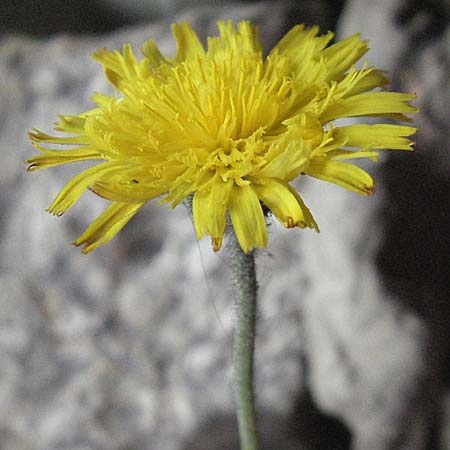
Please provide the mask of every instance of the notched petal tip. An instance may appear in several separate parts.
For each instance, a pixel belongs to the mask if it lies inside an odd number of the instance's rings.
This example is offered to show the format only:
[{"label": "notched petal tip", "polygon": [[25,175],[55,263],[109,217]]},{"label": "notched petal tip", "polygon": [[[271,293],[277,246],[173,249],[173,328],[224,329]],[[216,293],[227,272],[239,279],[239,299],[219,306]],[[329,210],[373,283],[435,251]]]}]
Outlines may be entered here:
[{"label": "notched petal tip", "polygon": [[82,246],[81,251],[82,254],[85,255],[89,253],[94,249],[92,245],[90,246],[85,242],[78,239],[74,241],[69,244],[74,246],[78,248]]},{"label": "notched petal tip", "polygon": [[96,248],[92,245],[89,245],[85,242],[78,239],[77,240],[70,243],[72,245],[78,248],[79,247],[83,245],[85,246],[81,249],[81,252],[84,256],[85,255],[89,253],[95,249]]},{"label": "notched petal tip", "polygon": [[33,142],[33,146],[35,143],[42,142],[53,142],[59,138],[55,138],[55,137],[43,132],[36,128],[32,128],[27,134],[29,139]]},{"label": "notched petal tip", "polygon": [[216,252],[220,251],[220,248],[221,250],[223,240],[222,237],[214,237],[212,238],[211,239],[211,244],[213,248],[213,251]]},{"label": "notched petal tip", "polygon": [[28,172],[32,172],[37,170],[38,169],[38,165],[31,159],[24,161],[25,169]]},{"label": "notched petal tip", "polygon": [[34,128],[27,133],[28,138],[32,141],[34,141],[34,142],[39,140],[38,137],[38,136],[40,133],[40,131],[38,129]]},{"label": "notched petal tip", "polygon": [[89,226],[72,244],[77,247],[83,246],[82,253],[85,254],[97,249],[99,247],[110,241],[129,221],[142,206],[145,203],[128,203],[114,202],[93,222]]},{"label": "notched petal tip", "polygon": [[58,209],[51,205],[50,207],[45,210],[47,212],[51,214],[56,217],[61,217],[66,211],[66,209]]},{"label": "notched petal tip", "polygon": [[289,217],[286,217],[286,227],[289,228],[293,228],[297,225],[296,224],[291,216],[287,216]]},{"label": "notched petal tip", "polygon": [[107,67],[104,71],[104,73],[106,78],[112,86],[118,89],[123,81],[123,78],[116,72],[108,68]]},{"label": "notched petal tip", "polygon": [[107,54],[111,53],[112,52],[105,47],[103,47],[96,50],[92,53],[91,52],[91,57],[96,60],[100,59]]},{"label": "notched petal tip", "polygon": [[193,29],[188,20],[180,23],[175,23],[171,25],[172,33],[175,38],[177,50],[176,59],[179,62],[185,61],[186,59],[193,58],[204,54],[204,49],[196,33]]}]

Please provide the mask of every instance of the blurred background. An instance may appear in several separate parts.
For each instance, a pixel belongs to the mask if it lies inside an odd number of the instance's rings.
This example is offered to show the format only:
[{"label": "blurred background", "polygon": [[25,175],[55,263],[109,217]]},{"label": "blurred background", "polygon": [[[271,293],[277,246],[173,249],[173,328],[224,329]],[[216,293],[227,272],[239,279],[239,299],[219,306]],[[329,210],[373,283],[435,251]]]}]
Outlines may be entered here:
[{"label": "blurred background", "polygon": [[[128,25],[139,24],[171,17],[183,10],[205,7],[211,7],[224,8],[239,4],[239,2],[230,3],[224,0],[167,0],[129,0],[125,1],[115,0],[75,0],[61,1],[57,0],[29,1],[4,0],[0,6],[0,32],[5,33],[17,32],[35,36],[46,36],[56,33],[77,33],[98,34],[117,29]],[[302,0],[304,1],[283,1],[292,10],[292,21],[307,9],[308,14],[314,13],[322,17],[323,6],[327,8],[327,19],[334,24],[344,4],[344,0],[330,1]],[[260,3],[259,2],[240,2],[244,4]]]},{"label": "blurred background", "polygon": [[213,254],[207,240],[196,243],[188,214],[180,206],[173,213],[151,201],[112,242],[86,257],[69,245],[107,204],[89,193],[61,220],[44,212],[57,192],[79,169],[71,166],[26,175],[23,161],[35,153],[25,135],[33,126],[49,133],[58,114],[77,114],[93,106],[88,97],[95,91],[112,93],[90,53],[100,47],[119,48],[126,41],[138,49],[147,38],[154,38],[164,55],[175,52],[169,23],[189,19],[202,38],[216,32],[216,19],[251,20],[259,24],[264,48],[270,49],[294,23],[319,24],[323,32],[334,30],[340,39],[357,32],[370,41],[369,62],[387,72],[393,90],[417,93],[421,113],[414,120],[419,129],[415,153],[385,153],[379,164],[368,167],[377,182],[377,195],[367,200],[336,187],[304,182],[298,187],[321,225],[321,235],[285,230],[270,222],[270,247],[258,254],[260,306],[257,342],[256,381],[263,450],[450,450],[450,147],[450,3],[446,0],[313,0],[250,2],[158,0],[50,0],[34,1],[2,0],[0,10],[0,450],[238,450],[231,382],[231,361],[233,318],[226,253]]}]

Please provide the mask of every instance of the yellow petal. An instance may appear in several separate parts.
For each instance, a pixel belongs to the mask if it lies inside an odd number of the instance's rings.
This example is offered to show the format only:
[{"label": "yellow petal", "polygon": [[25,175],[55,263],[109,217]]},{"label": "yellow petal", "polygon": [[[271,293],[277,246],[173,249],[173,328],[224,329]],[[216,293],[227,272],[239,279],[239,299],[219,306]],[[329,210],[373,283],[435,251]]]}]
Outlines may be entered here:
[{"label": "yellow petal", "polygon": [[106,162],[92,167],[82,172],[70,180],[66,185],[59,193],[48,209],[52,214],[60,216],[72,206],[79,198],[87,188],[103,175],[118,170],[120,170],[129,165],[122,162]]},{"label": "yellow petal", "polygon": [[93,59],[100,63],[103,67],[105,75],[107,79],[113,87],[119,89],[122,82],[126,77],[125,72],[125,68],[123,62],[123,58],[120,52],[116,51],[112,52],[104,48],[99,50],[98,50],[91,55]]},{"label": "yellow petal", "polygon": [[370,92],[356,95],[349,97],[328,106],[321,115],[320,118],[323,123],[333,120],[337,118],[362,116],[369,115],[378,115],[382,116],[397,113],[414,113],[419,109],[407,103],[416,97],[412,94],[391,92]]},{"label": "yellow petal", "polygon": [[368,44],[367,41],[361,41],[359,34],[356,34],[338,42],[325,49],[322,53],[325,59],[328,70],[327,77],[327,82],[337,78],[357,61],[360,59],[363,54],[367,52],[368,48]]},{"label": "yellow petal", "polygon": [[376,87],[380,87],[388,83],[388,81],[381,72],[369,67],[368,69],[365,63],[362,69],[357,69],[354,65],[344,74],[336,80],[330,82],[329,90],[332,90],[332,95],[336,100],[348,97],[374,89]]},{"label": "yellow petal", "polygon": [[102,176],[89,186],[90,190],[100,197],[113,201],[135,203],[148,201],[161,195],[167,192],[168,187],[162,183],[155,182],[154,180],[150,181],[143,176],[142,170],[133,169],[120,171],[112,173],[108,173],[104,176]]},{"label": "yellow petal", "polygon": [[260,180],[264,178],[276,178],[289,180],[295,178],[306,166],[308,162],[309,153],[306,149],[306,144],[302,139],[298,139],[289,143],[278,142],[273,149],[269,150],[267,157],[268,162],[257,174],[257,179]]},{"label": "yellow petal", "polygon": [[157,68],[161,63],[166,62],[166,58],[161,54],[154,40],[152,39],[147,41],[146,41],[141,49],[141,52],[143,55],[149,62],[151,68]]},{"label": "yellow petal", "polygon": [[307,172],[310,175],[316,178],[336,184],[354,192],[364,195],[370,195],[374,193],[373,181],[369,174],[358,167],[351,164],[338,161],[330,160],[326,158],[314,158],[311,162]]},{"label": "yellow petal", "polygon": [[130,203],[121,203],[115,202],[110,205],[85,231],[73,244],[77,246],[84,245],[82,252],[87,253],[110,241],[128,222],[135,214],[142,207],[143,203],[132,204]]},{"label": "yellow petal", "polygon": [[197,235],[197,239],[201,239],[205,231],[211,236],[214,250],[216,251],[220,250],[226,226],[226,214],[229,198],[233,185],[231,179],[224,183],[219,177],[211,183],[211,190],[200,190],[195,192],[193,200],[193,215],[194,223]]},{"label": "yellow petal", "polygon": [[167,196],[161,200],[161,203],[166,203],[170,202],[170,208],[173,209],[180,203],[190,195],[194,190],[192,182],[186,181],[179,181],[181,182],[174,183],[170,186],[169,191]]},{"label": "yellow petal", "polygon": [[333,138],[347,137],[346,145],[352,147],[369,147],[377,149],[399,149],[412,150],[413,142],[406,137],[412,135],[416,132],[416,128],[412,127],[389,124],[377,124],[373,125],[361,124],[356,124],[348,126],[335,128],[333,131]]},{"label": "yellow petal", "polygon": [[201,239],[206,231],[208,219],[209,219],[208,214],[208,203],[209,191],[203,190],[199,190],[194,193],[192,204],[193,219],[197,237],[198,241]]},{"label": "yellow petal", "polygon": [[234,29],[233,23],[230,19],[228,22],[218,21],[218,25],[221,39],[224,44],[230,46],[230,48],[238,50],[239,52],[246,53],[260,52],[262,49],[258,34],[258,27],[245,20],[240,22],[239,21],[237,33]]},{"label": "yellow petal", "polygon": [[315,220],[310,211],[299,194],[292,186],[288,185],[288,188],[291,193],[296,199],[302,210],[305,222],[307,227],[315,229],[319,234],[320,230]]},{"label": "yellow petal", "polygon": [[364,92],[369,91],[377,87],[382,87],[390,83],[382,71],[371,68],[366,70],[365,71],[364,76],[360,77],[354,85],[346,92],[345,96],[347,97],[355,95]]},{"label": "yellow petal", "polygon": [[89,111],[85,113],[84,119],[85,123],[85,128],[87,131],[88,122],[93,120],[93,116],[103,115],[106,113],[111,113],[113,109],[117,104],[117,97],[112,97],[96,92],[91,96],[91,100],[97,104],[98,108]]},{"label": "yellow petal", "polygon": [[233,54],[233,59],[237,60],[241,58],[245,59],[249,54],[259,55],[262,51],[262,49],[258,34],[258,27],[245,20],[238,23],[238,29],[236,32],[232,20],[227,21],[218,21],[217,23],[220,33],[219,37],[208,37],[207,41],[208,45],[208,56],[220,55],[225,56],[231,53]]},{"label": "yellow petal", "polygon": [[149,69],[149,61],[146,59],[140,62],[137,59],[130,44],[124,44],[122,52],[116,51],[112,52],[106,49],[102,49],[97,51],[92,54],[92,58],[99,62],[103,66],[105,75],[108,81],[117,89],[123,91],[129,79],[134,81],[138,79],[146,78],[150,72]]},{"label": "yellow petal", "polygon": [[308,162],[312,149],[322,141],[324,131],[321,123],[314,117],[309,114],[301,113],[285,121],[288,126],[287,131],[277,138],[269,148],[265,157],[266,163],[255,176],[256,181],[265,178],[275,178],[289,181],[299,175],[303,170]]},{"label": "yellow petal", "polygon": [[370,151],[364,149],[357,151],[348,150],[340,149],[336,149],[326,153],[326,156],[331,159],[336,160],[358,159],[359,158],[368,158],[375,162],[378,160],[378,152]]},{"label": "yellow petal", "polygon": [[84,116],[86,113],[79,116],[63,115],[58,115],[60,120],[55,123],[55,130],[59,131],[63,131],[67,133],[83,134],[84,130],[85,120],[86,120]]},{"label": "yellow petal", "polygon": [[312,51],[312,53],[321,52],[333,37],[333,33],[330,32],[325,35],[317,37],[316,35],[319,33],[319,27],[315,26],[307,28],[302,24],[293,27],[274,47],[270,54],[272,56],[276,54],[284,55],[288,57],[292,60],[297,60],[298,63],[301,59],[301,55]]},{"label": "yellow petal", "polygon": [[34,146],[43,153],[41,155],[37,155],[25,161],[27,165],[27,171],[32,171],[68,163],[89,160],[94,160],[105,159],[97,150],[90,147],[82,147],[69,150],[51,150],[43,148],[39,145]]},{"label": "yellow petal", "polygon": [[261,52],[262,50],[261,42],[259,38],[259,34],[258,27],[247,20],[239,22],[238,29],[237,37],[239,41],[239,44],[244,51],[255,52]]},{"label": "yellow petal", "polygon": [[255,248],[262,248],[267,246],[267,228],[262,208],[259,201],[258,197],[250,185],[241,186],[234,185],[230,197],[229,209],[233,227],[242,250],[246,253]]},{"label": "yellow petal", "polygon": [[28,134],[29,139],[34,142],[45,142],[57,144],[88,144],[89,140],[87,137],[82,135],[65,137],[52,136],[41,131],[35,128],[33,128]]},{"label": "yellow petal", "polygon": [[193,59],[200,55],[204,55],[205,53],[204,49],[196,33],[192,28],[189,22],[186,21],[179,24],[172,24],[172,32],[176,40],[177,48],[177,53],[176,58],[178,62],[182,62],[186,60]]},{"label": "yellow petal", "polygon": [[[310,84],[319,84],[324,81],[326,70],[321,53],[322,51],[331,40],[334,34],[330,32],[326,35],[316,36],[320,29],[316,26],[307,29],[302,25],[298,25],[289,31],[280,41],[269,54],[268,60],[275,62],[276,70],[288,77],[297,85],[302,94],[302,99],[304,99],[305,88]],[[299,102],[300,98],[295,101]]]},{"label": "yellow petal", "polygon": [[256,193],[263,204],[267,206],[271,211],[284,226],[288,228],[292,228],[297,226],[301,228],[308,226],[306,222],[302,207],[289,189],[289,185],[276,180],[269,180],[263,184],[254,184],[253,188]]}]

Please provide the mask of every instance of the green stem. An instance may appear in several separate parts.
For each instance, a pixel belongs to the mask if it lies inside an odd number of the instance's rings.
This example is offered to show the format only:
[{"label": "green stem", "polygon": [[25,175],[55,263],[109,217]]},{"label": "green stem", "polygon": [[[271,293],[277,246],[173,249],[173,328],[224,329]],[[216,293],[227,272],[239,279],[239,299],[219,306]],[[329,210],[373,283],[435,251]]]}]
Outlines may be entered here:
[{"label": "green stem", "polygon": [[242,250],[236,238],[234,231],[229,234],[228,246],[230,253],[230,262],[235,290],[237,319],[234,340],[234,385],[241,450],[258,450],[255,406],[253,384],[254,349],[257,300],[257,288],[255,268],[255,261],[253,251],[245,254]]}]

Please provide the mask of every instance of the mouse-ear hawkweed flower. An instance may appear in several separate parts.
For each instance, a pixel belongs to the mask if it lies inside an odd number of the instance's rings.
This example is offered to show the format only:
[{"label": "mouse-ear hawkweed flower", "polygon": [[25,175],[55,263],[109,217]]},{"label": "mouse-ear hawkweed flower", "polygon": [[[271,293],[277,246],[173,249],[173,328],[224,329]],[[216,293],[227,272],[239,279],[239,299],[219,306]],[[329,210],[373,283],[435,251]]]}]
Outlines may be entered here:
[{"label": "mouse-ear hawkweed flower", "polygon": [[[299,194],[289,183],[300,175],[306,174],[338,185],[363,195],[374,193],[373,180],[366,172],[348,161],[354,158],[376,158],[376,149],[412,149],[412,142],[407,138],[416,131],[413,127],[390,124],[333,125],[333,120],[347,117],[368,116],[407,120],[404,115],[417,111],[408,102],[415,97],[410,94],[375,90],[389,83],[382,72],[365,64],[360,70],[354,65],[368,49],[367,44],[357,34],[331,46],[332,32],[318,37],[318,27],[296,26],[264,57],[256,26],[244,21],[235,29],[231,22],[218,22],[220,36],[208,38],[206,50],[188,22],[172,25],[178,49],[174,58],[163,57],[152,39],[142,47],[143,58],[139,61],[128,44],[121,51],[98,50],[93,56],[103,67],[106,78],[118,92],[116,96],[94,95],[95,108],[76,116],[62,115],[54,128],[69,136],[53,136],[34,129],[28,134],[40,153],[27,161],[30,171],[78,161],[92,160],[100,162],[76,176],[59,193],[49,208],[50,212],[59,216],[69,209],[87,189],[113,202],[74,243],[88,252],[109,241],[147,201],[160,196],[173,207],[193,194],[193,217],[198,239],[206,233],[211,236],[214,250],[221,249],[228,211],[240,245],[244,252],[267,245],[267,233],[263,205],[287,228],[319,228]],[[71,145],[67,150],[44,147],[43,143]]]},{"label": "mouse-ear hawkweed flower", "polygon": [[[107,79],[117,91],[116,96],[94,95],[95,108],[76,116],[62,115],[55,128],[68,136],[52,136],[35,129],[30,132],[30,138],[41,153],[27,161],[30,171],[78,161],[95,161],[99,162],[78,174],[61,190],[49,208],[50,212],[59,216],[69,209],[87,189],[113,202],[74,243],[88,252],[109,241],[147,201],[159,197],[173,207],[186,200],[192,203],[193,220],[199,240],[205,233],[210,234],[214,251],[221,248],[229,214],[232,224],[229,242],[238,318],[235,328],[234,359],[235,392],[241,450],[258,450],[253,389],[253,358],[256,316],[257,288],[253,248],[267,246],[267,230],[264,212],[267,208],[287,228],[319,228],[299,193],[289,184],[302,173],[335,184],[363,195],[374,193],[373,181],[368,173],[348,161],[359,158],[376,159],[378,149],[411,150],[413,142],[408,139],[415,131],[414,127],[382,123],[339,126],[335,119],[365,116],[407,120],[405,114],[417,112],[408,102],[415,98],[412,94],[380,91],[388,82],[382,72],[366,64],[358,69],[355,64],[367,50],[367,44],[357,34],[331,46],[332,32],[318,37],[318,27],[296,26],[264,57],[256,28],[247,21],[241,22],[236,30],[231,22],[218,22],[220,35],[208,38],[206,50],[188,22],[172,25],[177,44],[176,57],[165,58],[151,39],[142,48],[143,59],[138,60],[129,45],[124,45],[122,52],[101,50],[92,55],[103,67]],[[68,150],[55,149],[53,144],[70,145]]]}]

